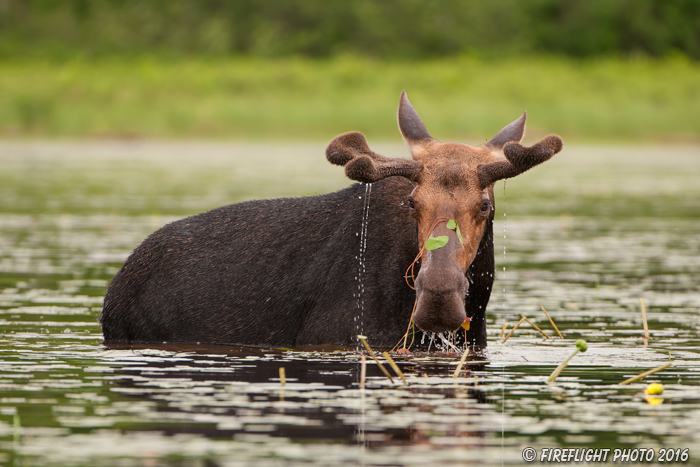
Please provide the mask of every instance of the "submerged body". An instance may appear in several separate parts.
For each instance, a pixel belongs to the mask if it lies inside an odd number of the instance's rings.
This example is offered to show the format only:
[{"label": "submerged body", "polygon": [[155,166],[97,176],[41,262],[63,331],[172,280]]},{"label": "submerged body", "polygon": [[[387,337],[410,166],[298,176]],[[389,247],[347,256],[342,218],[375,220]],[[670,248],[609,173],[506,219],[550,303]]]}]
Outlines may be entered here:
[{"label": "submerged body", "polygon": [[[355,345],[357,333],[367,333],[377,347],[393,347],[403,336],[410,320],[416,293],[405,283],[404,273],[418,253],[417,222],[402,204],[414,186],[402,177],[391,177],[371,185],[365,239],[362,234],[366,187],[358,184],[337,192],[313,197],[252,201],[223,207],[168,224],[148,237],[132,254],[110,284],[100,319],[106,343],[203,343],[290,346],[313,344]],[[467,273],[472,282],[466,302],[466,314],[472,319],[467,338],[471,346],[486,346],[485,312],[493,279],[493,240],[490,232],[484,236],[478,258]],[[363,260],[360,264],[361,239],[365,241]]]},{"label": "submerged body", "polygon": [[[371,150],[361,132],[348,132],[333,139],[326,149],[326,159],[345,168],[348,178],[372,185],[371,198],[366,204],[365,187],[358,184],[335,193],[306,198],[253,201],[224,207],[169,224],[148,237],[130,256],[107,290],[101,319],[106,343],[205,343],[286,346],[313,344],[354,344],[358,333],[370,334],[374,346],[393,347],[410,332],[452,332],[469,322],[469,330],[457,333],[457,343],[465,342],[471,347],[486,347],[486,306],[490,297],[494,270],[493,240],[494,182],[513,177],[545,161],[563,148],[561,138],[552,134],[529,148],[519,144],[524,132],[526,114],[500,130],[488,143],[478,146],[440,142],[431,137],[403,91],[399,104],[398,123],[413,159],[383,157]],[[409,266],[420,258],[420,266],[414,270],[415,293],[405,276]]]}]

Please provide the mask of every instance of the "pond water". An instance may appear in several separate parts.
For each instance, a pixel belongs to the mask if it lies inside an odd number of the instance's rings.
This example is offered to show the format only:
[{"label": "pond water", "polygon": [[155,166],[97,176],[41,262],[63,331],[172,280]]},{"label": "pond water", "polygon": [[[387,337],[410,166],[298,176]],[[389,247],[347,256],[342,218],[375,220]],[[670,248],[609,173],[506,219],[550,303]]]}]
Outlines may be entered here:
[{"label": "pond water", "polygon": [[[489,350],[487,361],[469,360],[457,379],[451,378],[460,356],[436,352],[394,357],[408,380],[390,382],[370,359],[365,390],[360,389],[360,352],[358,348],[271,349],[228,347],[105,348],[97,320],[106,286],[128,254],[145,236],[170,220],[243,199],[326,192],[347,185],[341,170],[324,162],[324,144],[265,145],[261,144],[100,142],[89,143],[0,143],[0,466],[167,466],[522,465],[524,448],[587,448],[610,449],[605,463],[612,464],[615,449],[689,449],[687,464],[700,462],[700,183],[699,148],[570,147],[550,162],[507,183],[504,222],[502,185],[497,186],[496,258],[498,275],[488,314]],[[554,384],[544,382],[554,368],[571,353],[576,339],[588,341],[588,352],[577,354]],[[511,330],[521,313],[545,330],[548,340],[525,323],[504,343],[499,335],[504,324]],[[669,362],[672,366],[635,384],[621,385],[622,380]],[[666,389],[656,402],[643,396],[649,382],[661,382]],[[648,343],[644,342],[640,299],[644,299],[650,332]],[[539,306],[544,305],[564,335],[558,339]],[[379,145],[378,152],[402,156],[402,146]],[[286,385],[281,385],[279,367],[285,367]]]}]

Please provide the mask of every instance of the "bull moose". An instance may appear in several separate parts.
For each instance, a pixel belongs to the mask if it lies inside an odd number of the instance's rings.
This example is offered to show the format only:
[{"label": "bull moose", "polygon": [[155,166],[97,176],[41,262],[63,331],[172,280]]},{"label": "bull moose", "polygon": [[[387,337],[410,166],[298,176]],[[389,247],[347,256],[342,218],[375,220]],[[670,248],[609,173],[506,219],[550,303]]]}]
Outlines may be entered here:
[{"label": "bull moose", "polygon": [[170,223],[150,235],[135,249],[108,287],[100,319],[106,343],[192,343],[291,346],[322,344],[354,345],[358,333],[368,334],[377,347],[393,347],[410,332],[440,333],[460,329],[469,321],[468,331],[454,333],[472,348],[486,348],[486,308],[492,288],[494,269],[493,225],[494,211],[494,182],[517,175],[545,161],[562,149],[562,139],[551,134],[529,148],[521,145],[527,113],[500,130],[490,141],[478,147],[440,142],[432,138],[403,91],[398,108],[398,125],[413,159],[386,157],[373,152],[360,132],[349,132],[330,141],[325,154],[331,163],[344,166],[347,177],[360,183],[333,193],[310,197],[250,201],[226,206]]}]

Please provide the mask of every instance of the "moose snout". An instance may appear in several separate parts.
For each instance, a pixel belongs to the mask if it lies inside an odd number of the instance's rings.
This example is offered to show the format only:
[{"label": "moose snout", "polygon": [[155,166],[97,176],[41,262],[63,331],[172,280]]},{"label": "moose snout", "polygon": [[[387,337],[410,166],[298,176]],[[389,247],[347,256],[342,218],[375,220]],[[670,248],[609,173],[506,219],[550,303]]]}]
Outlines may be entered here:
[{"label": "moose snout", "polygon": [[449,269],[445,270],[432,271],[428,274],[420,273],[416,279],[417,301],[416,308],[413,318],[416,325],[425,332],[437,332],[452,331],[458,329],[465,320],[466,316],[465,307],[465,296],[468,290],[468,282],[461,271]]}]

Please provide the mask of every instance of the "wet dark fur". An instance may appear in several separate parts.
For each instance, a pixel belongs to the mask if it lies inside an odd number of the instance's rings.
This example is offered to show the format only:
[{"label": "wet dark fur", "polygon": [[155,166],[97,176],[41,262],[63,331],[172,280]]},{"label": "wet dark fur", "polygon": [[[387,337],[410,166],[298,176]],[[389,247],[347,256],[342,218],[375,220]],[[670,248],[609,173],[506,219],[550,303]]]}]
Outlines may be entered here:
[{"label": "wet dark fur", "polygon": [[[371,195],[363,288],[364,311],[360,319],[357,300],[360,236],[365,187],[358,184],[337,192],[314,197],[253,201],[227,206],[168,224],[148,237],[131,255],[109,286],[100,318],[106,343],[203,343],[290,346],[310,344],[355,344],[358,332],[366,333],[375,347],[393,347],[406,331],[416,294],[404,282],[404,272],[418,253],[417,224],[406,208],[399,206],[411,192],[413,185],[402,177],[392,177],[373,184]],[[471,347],[486,347],[485,309],[490,296],[494,269],[492,224],[490,220],[478,253],[467,273],[472,282],[466,304],[467,314],[472,320],[467,337]]]}]

